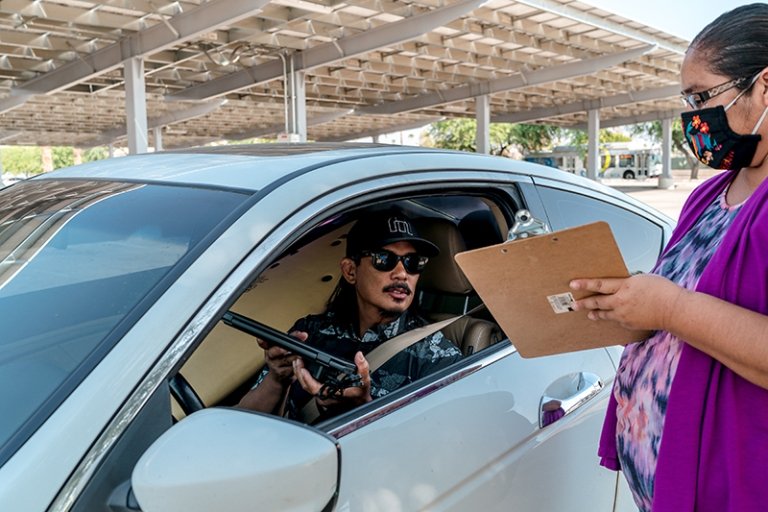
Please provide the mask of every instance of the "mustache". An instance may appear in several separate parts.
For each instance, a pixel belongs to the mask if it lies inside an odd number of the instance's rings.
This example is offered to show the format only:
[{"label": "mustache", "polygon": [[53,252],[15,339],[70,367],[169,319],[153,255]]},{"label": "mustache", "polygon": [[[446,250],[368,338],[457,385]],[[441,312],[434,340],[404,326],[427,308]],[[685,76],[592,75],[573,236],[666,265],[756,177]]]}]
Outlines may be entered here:
[{"label": "mustache", "polygon": [[409,295],[412,294],[412,290],[410,288],[407,283],[394,283],[387,286],[382,290],[385,292],[396,291],[400,291],[405,293]]}]

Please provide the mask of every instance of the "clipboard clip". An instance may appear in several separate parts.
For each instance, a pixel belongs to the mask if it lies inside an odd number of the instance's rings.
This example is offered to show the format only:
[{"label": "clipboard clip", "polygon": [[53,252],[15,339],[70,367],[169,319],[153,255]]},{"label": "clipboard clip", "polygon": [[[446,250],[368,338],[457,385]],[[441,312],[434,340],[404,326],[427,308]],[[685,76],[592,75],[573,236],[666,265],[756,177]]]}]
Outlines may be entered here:
[{"label": "clipboard clip", "polygon": [[507,242],[515,240],[543,234],[551,233],[551,230],[546,222],[536,218],[526,209],[519,209],[515,214],[515,221],[508,233]]}]

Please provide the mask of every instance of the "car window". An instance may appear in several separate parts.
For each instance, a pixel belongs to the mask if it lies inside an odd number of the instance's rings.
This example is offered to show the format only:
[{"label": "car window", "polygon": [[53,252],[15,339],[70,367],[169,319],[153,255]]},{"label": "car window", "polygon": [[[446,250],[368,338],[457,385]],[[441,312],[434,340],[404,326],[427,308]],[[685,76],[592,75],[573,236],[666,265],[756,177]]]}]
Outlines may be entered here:
[{"label": "car window", "polygon": [[[454,252],[502,242],[508,224],[501,210],[502,204],[499,199],[477,194],[450,194],[440,193],[377,203],[338,214],[304,228],[302,234],[258,275],[247,286],[231,307],[232,311],[287,333],[299,319],[323,313],[341,278],[340,262],[345,254],[347,234],[356,221],[374,212],[394,207],[407,212],[420,234],[440,247],[441,253],[433,257],[420,277],[415,300],[419,305],[418,314],[428,323],[459,315],[475,307],[480,301],[456,266]],[[259,379],[264,363],[264,352],[255,343],[252,336],[233,328],[231,324],[220,323],[213,328],[190,356],[180,372],[207,406],[236,404]],[[488,347],[505,337],[486,309],[473,313],[475,318],[463,320],[443,329],[442,336],[453,345],[450,354],[456,355],[456,361]],[[174,417],[179,418],[187,412],[174,404]],[[339,352],[332,354],[349,360],[353,354]],[[332,348],[318,343],[318,348],[333,352]],[[223,372],[211,371],[212,367],[227,370]]]},{"label": "car window", "polygon": [[663,244],[663,230],[661,226],[643,217],[609,202],[568,191],[549,187],[538,187],[553,230],[563,229],[603,220],[609,223],[629,271],[649,271],[653,268]]},{"label": "car window", "polygon": [[0,193],[0,333],[0,388],[16,390],[0,397],[0,461],[56,407],[109,349],[113,339],[128,328],[127,318],[138,319],[147,296],[160,294],[192,251],[248,197],[244,194],[196,188],[100,182],[51,181],[21,183]]}]

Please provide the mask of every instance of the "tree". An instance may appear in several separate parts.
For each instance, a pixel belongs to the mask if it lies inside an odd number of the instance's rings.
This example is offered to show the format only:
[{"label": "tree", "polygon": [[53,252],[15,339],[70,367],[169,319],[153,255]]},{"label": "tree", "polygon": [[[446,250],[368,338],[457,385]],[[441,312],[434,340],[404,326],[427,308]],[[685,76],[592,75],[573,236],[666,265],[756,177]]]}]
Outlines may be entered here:
[{"label": "tree", "polygon": [[601,129],[599,133],[600,144],[616,142],[630,142],[632,139],[632,137],[624,133],[619,132],[607,129]]},{"label": "tree", "polygon": [[[683,154],[690,169],[690,179],[698,179],[699,164],[699,160],[692,155],[689,149],[683,133],[681,119],[676,117],[672,124],[672,144],[675,149]],[[653,121],[655,122],[641,123],[633,126],[632,133],[645,135],[655,142],[662,143],[662,125],[661,121]]]},{"label": "tree", "polygon": [[74,165],[75,158],[74,157],[74,149],[71,147],[66,147],[58,146],[52,148],[53,169],[57,169]]},{"label": "tree", "polygon": [[[512,147],[524,152],[539,151],[551,146],[559,131],[557,127],[546,125],[516,124],[503,123],[492,123],[490,127],[490,150],[493,155],[507,155]],[[476,151],[476,123],[474,119],[459,118],[440,121],[431,125],[428,130],[428,135],[434,147],[466,151]]]},{"label": "tree", "polygon": [[465,151],[476,151],[476,142],[475,138],[476,130],[476,122],[471,119],[463,119],[451,119],[437,122],[432,124],[428,129],[428,133],[435,147],[446,149],[451,149]]},{"label": "tree", "polygon": [[501,127],[508,127],[507,136],[508,141],[524,153],[528,153],[542,150],[551,147],[559,135],[561,129],[556,126],[540,124],[511,124],[506,123],[498,125]]},{"label": "tree", "polygon": [[105,159],[109,157],[109,152],[107,147],[103,146],[96,147],[90,148],[84,152],[83,157],[83,162],[88,162]]},{"label": "tree", "polygon": [[[586,148],[588,141],[588,134],[586,131],[576,129],[566,128],[561,130],[561,135],[568,145],[577,146]],[[630,142],[632,137],[624,133],[619,132],[607,129],[601,129],[599,132],[599,144],[602,144],[614,142]]]},{"label": "tree", "polygon": [[2,148],[2,168],[4,173],[21,175],[25,177],[38,174],[42,171],[42,153],[40,147],[22,146],[6,146]]}]

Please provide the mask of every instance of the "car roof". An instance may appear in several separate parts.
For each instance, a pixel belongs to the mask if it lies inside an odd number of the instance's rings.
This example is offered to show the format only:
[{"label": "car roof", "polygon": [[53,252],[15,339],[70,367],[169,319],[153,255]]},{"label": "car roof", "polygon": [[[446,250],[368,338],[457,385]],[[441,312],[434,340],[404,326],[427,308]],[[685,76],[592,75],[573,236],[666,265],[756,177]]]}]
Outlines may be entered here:
[{"label": "car roof", "polygon": [[293,173],[309,170],[341,161],[386,155],[401,155],[419,153],[445,154],[452,153],[466,157],[473,154],[419,147],[364,143],[293,143],[287,144],[228,145],[200,147],[106,159],[57,170],[39,176],[34,179],[104,179],[125,181],[176,183],[258,190]]},{"label": "car roof", "polygon": [[[608,195],[647,210],[639,201],[599,183],[558,170],[529,162],[482,154],[431,148],[369,143],[269,143],[265,144],[208,146],[106,159],[57,170],[36,177],[29,180],[64,179],[90,179],[147,183],[176,184],[233,189],[255,192],[282,183],[302,174],[347,161],[378,157],[395,157],[392,171],[403,170],[409,163],[407,157],[418,158],[418,168],[428,167],[490,170],[528,176],[535,180],[542,179],[556,181]],[[356,168],[363,171],[366,166],[346,166],[346,172],[354,173]],[[355,179],[350,173],[349,180]]]}]

